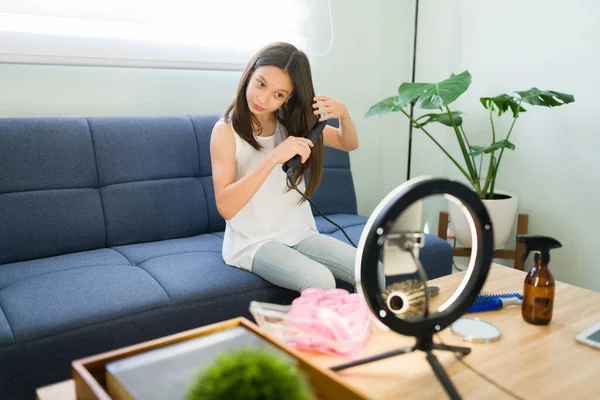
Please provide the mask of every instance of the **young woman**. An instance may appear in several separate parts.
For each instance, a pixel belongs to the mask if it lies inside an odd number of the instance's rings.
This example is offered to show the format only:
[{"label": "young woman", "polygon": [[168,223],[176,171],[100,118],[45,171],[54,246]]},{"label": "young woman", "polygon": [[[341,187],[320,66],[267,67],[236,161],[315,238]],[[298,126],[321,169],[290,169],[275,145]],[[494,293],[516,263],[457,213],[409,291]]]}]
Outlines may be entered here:
[{"label": "young woman", "polygon": [[[213,130],[211,140],[211,154],[214,189],[218,211],[227,222],[223,245],[223,259],[227,264],[251,271],[273,284],[300,292],[308,287],[335,288],[335,277],[355,285],[354,272],[356,249],[347,243],[319,233],[309,204],[294,190],[289,188],[281,165],[296,155],[301,155],[302,165],[295,171],[294,178],[299,189],[309,197],[314,193],[321,180],[323,165],[323,145],[346,151],[355,150],[359,145],[356,129],[345,105],[331,97],[323,95],[315,96],[309,62],[304,53],[288,43],[273,43],[261,49],[249,62],[241,77],[235,98]],[[319,120],[324,120],[338,117],[340,129],[327,126],[317,144],[301,137]],[[306,185],[302,176],[309,170],[309,177]]]}]

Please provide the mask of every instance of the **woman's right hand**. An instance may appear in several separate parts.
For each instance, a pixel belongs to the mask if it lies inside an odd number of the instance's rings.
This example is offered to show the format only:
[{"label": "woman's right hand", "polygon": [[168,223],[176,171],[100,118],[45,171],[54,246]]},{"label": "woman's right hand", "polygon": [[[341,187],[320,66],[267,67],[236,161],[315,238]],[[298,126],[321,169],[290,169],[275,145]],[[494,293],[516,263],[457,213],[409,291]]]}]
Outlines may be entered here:
[{"label": "woman's right hand", "polygon": [[300,155],[302,164],[310,157],[311,149],[314,145],[311,140],[301,137],[289,136],[288,138],[274,149],[271,153],[278,165],[286,162],[296,155]]}]

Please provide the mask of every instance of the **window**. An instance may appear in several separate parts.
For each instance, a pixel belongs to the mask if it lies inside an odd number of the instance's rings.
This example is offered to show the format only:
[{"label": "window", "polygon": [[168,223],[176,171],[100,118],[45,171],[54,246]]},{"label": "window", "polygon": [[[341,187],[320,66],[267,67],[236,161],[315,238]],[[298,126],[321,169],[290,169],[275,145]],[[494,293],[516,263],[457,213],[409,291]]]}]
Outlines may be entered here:
[{"label": "window", "polygon": [[1,0],[0,5],[0,62],[157,67],[212,69],[242,69],[253,53],[265,44],[274,41],[289,41],[304,50],[307,43],[308,0],[76,0]]}]

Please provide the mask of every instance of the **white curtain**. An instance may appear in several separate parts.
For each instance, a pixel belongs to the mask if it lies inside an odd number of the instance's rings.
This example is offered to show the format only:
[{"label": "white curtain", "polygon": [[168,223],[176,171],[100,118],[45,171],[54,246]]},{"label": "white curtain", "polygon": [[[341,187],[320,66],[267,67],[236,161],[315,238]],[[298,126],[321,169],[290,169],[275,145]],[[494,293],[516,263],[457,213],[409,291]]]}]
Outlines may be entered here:
[{"label": "white curtain", "polygon": [[307,42],[309,0],[66,0],[0,0],[0,62],[163,67],[225,69],[241,69],[256,50],[271,41],[288,41],[306,51]]}]

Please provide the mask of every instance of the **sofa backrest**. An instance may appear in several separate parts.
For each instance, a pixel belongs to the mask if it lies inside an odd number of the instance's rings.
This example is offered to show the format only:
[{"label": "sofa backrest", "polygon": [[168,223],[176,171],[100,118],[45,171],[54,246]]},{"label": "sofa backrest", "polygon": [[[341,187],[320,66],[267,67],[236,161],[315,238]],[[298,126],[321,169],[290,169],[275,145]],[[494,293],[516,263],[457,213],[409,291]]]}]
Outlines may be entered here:
[{"label": "sofa backrest", "polygon": [[[349,154],[329,147],[325,147],[323,176],[320,185],[312,196],[311,200],[322,213],[327,215],[336,213],[357,214],[357,202],[351,169]],[[338,119],[328,120],[328,124],[333,126],[338,127]],[[318,214],[313,208],[313,214],[318,216]]]},{"label": "sofa backrest", "polygon": [[[224,230],[224,221],[217,212],[212,182],[209,146],[211,131],[219,115],[193,115],[187,116],[69,118],[16,118],[0,119],[0,264],[112,246],[177,238]],[[325,158],[324,180],[312,199],[323,213],[356,213],[356,200],[347,153],[327,148]]]}]

